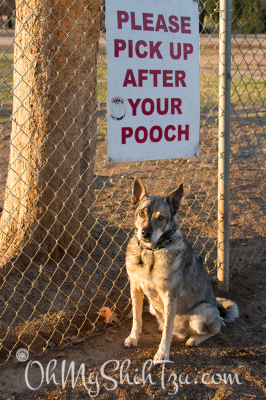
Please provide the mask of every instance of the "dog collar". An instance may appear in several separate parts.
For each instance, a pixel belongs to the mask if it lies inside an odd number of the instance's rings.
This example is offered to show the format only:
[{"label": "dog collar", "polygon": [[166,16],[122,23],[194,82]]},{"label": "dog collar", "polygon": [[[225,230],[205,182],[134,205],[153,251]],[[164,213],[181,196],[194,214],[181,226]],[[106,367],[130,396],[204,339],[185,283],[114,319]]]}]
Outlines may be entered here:
[{"label": "dog collar", "polygon": [[153,249],[154,248],[149,248],[145,246],[141,243],[142,250],[143,249],[144,249],[152,251],[156,251],[161,249],[162,248],[167,246],[173,239],[173,238],[171,235],[170,237],[160,244],[155,248]]}]

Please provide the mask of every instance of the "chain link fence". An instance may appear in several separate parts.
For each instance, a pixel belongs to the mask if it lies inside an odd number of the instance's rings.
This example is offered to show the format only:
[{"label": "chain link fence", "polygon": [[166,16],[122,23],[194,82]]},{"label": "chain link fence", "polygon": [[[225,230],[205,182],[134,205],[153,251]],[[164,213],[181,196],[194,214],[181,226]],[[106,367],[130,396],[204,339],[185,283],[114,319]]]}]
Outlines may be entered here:
[{"label": "chain link fence", "polygon": [[[107,69],[104,6],[103,0],[45,0],[17,0],[16,10],[12,1],[6,0],[0,4],[0,163],[1,167],[0,200],[1,213],[0,276],[0,339],[1,343],[0,360],[2,364],[14,356],[18,348],[28,348],[31,354],[40,354],[48,348],[62,347],[71,342],[76,343],[103,331],[108,323],[121,323],[131,310],[128,278],[125,269],[125,250],[128,239],[132,233],[131,190],[134,177],[141,176],[150,194],[168,194],[182,181],[185,187],[185,195],[179,215],[181,229],[197,253],[201,255],[211,276],[215,278],[217,255],[217,165],[219,88],[219,33],[218,2],[206,0],[199,2],[201,101],[200,154],[197,158],[108,164],[106,150]],[[258,264],[265,265],[266,188],[265,179],[266,140],[265,135],[266,110],[265,69],[266,40],[265,35],[266,6],[260,0],[233,1],[232,38],[230,224],[230,273]]]}]

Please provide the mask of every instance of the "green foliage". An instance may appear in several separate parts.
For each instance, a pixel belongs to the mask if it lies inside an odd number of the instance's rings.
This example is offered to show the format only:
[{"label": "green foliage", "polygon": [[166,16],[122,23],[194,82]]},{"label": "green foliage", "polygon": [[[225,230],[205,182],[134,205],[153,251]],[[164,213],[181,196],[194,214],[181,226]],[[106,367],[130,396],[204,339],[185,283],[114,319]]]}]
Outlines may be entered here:
[{"label": "green foliage", "polygon": [[[0,52],[0,124],[5,124],[10,122],[10,116],[12,112],[12,107],[13,97],[12,93],[13,83],[13,72],[12,68],[13,58],[13,54],[5,53],[5,54]],[[1,132],[1,127],[0,130]]]},{"label": "green foliage", "polygon": [[[239,31],[239,33],[266,33],[266,0],[232,0],[232,28]],[[213,10],[219,8],[219,1],[213,0],[202,0],[205,17],[205,22],[208,15],[207,21],[211,19],[214,25],[218,23],[219,14]]]},{"label": "green foliage", "polygon": [[234,0],[233,2],[242,3],[240,8],[238,4],[234,9],[234,13],[237,17],[240,13],[240,20],[238,24],[242,33],[266,33],[266,5],[265,0],[246,0],[242,1],[238,0]]},{"label": "green foliage", "polygon": [[218,23],[219,17],[219,13],[213,10],[218,9],[219,9],[219,0],[206,0],[205,3],[205,8],[206,12],[215,24]]}]

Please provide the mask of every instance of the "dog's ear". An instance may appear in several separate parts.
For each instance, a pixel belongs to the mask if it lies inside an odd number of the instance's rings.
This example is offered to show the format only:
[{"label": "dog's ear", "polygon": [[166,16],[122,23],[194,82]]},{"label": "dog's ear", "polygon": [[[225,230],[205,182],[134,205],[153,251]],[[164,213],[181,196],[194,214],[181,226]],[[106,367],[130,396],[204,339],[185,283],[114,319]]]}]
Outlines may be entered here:
[{"label": "dog's ear", "polygon": [[176,190],[172,192],[167,196],[166,195],[166,199],[169,204],[171,208],[171,212],[172,210],[174,215],[175,214],[179,208],[180,206],[183,195],[183,184],[181,184]]},{"label": "dog's ear", "polygon": [[136,208],[138,204],[147,194],[146,189],[143,183],[142,182],[141,178],[136,178],[133,185],[132,194],[132,207],[135,208]]}]

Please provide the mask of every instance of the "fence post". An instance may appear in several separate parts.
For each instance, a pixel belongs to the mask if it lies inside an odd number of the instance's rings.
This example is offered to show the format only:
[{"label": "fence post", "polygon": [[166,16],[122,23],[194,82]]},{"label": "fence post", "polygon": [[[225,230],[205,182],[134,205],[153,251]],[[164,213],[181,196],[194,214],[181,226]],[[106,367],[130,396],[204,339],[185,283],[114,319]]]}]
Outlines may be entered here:
[{"label": "fence post", "polygon": [[229,201],[230,179],[230,94],[231,72],[231,0],[220,0],[219,19],[219,117],[218,140],[218,239],[217,246],[218,250],[217,259],[217,268],[218,288],[223,291],[229,291]]}]

